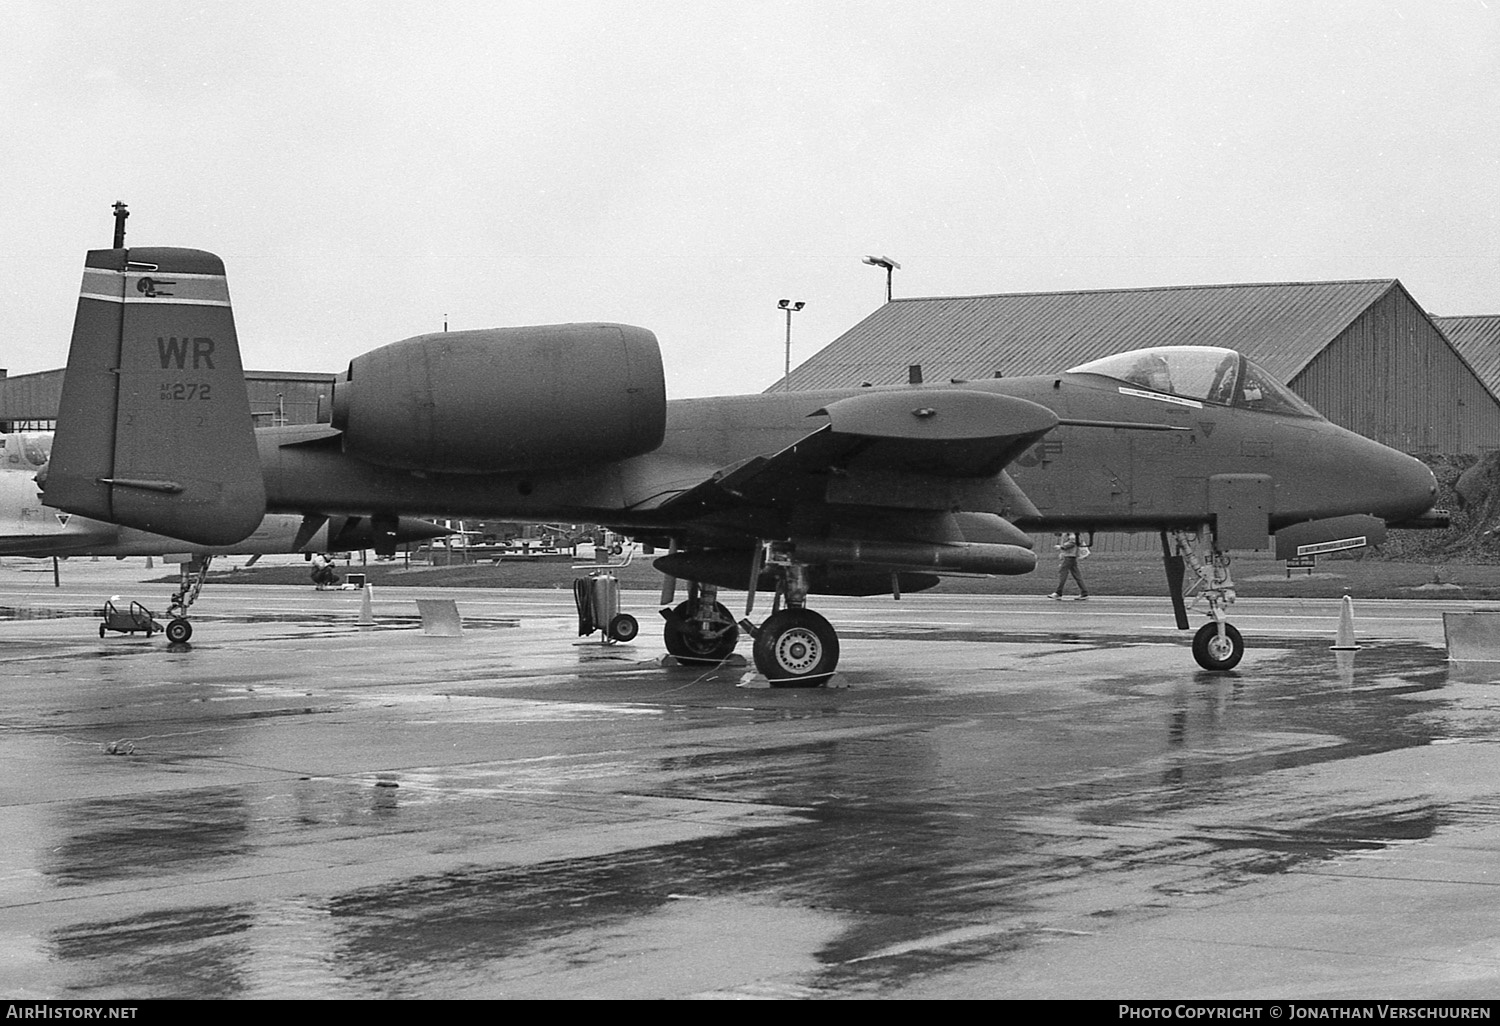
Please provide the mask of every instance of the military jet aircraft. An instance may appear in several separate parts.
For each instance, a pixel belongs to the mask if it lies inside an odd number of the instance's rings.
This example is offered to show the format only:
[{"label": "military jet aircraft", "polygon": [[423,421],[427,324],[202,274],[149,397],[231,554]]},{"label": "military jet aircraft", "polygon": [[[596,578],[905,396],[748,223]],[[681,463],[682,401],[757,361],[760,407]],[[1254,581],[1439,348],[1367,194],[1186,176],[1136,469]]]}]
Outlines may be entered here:
[{"label": "military jet aircraft", "polygon": [[[229,545],[207,546],[61,511],[44,505],[37,482],[38,472],[0,468],[0,555],[39,558],[81,556],[181,556],[181,583],[169,606],[170,620],[165,630],[169,642],[185,642],[193,632],[186,612],[200,592],[214,557],[222,555],[259,555],[361,551],[380,545],[388,547],[449,535],[451,530],[421,519],[398,517],[393,531],[384,525],[378,530],[369,517],[268,513],[251,534]],[[51,435],[28,435],[24,448],[32,459],[46,452]],[[16,451],[17,446],[0,444],[0,452]],[[16,436],[4,436],[0,443],[10,443]]]},{"label": "military jet aircraft", "polygon": [[13,470],[37,472],[49,460],[52,437],[52,432],[25,431],[0,434],[0,470]]},{"label": "military jet aircraft", "polygon": [[[378,525],[409,511],[598,523],[666,552],[654,564],[670,578],[663,596],[666,650],[688,660],[722,660],[749,632],[756,666],[774,685],[821,685],[838,665],[836,629],[808,606],[809,595],[899,593],[930,587],[944,574],[1022,574],[1038,562],[1028,531],[1149,531],[1160,535],[1178,626],[1188,628],[1181,581],[1190,568],[1209,617],[1192,645],[1199,664],[1220,671],[1237,665],[1245,644],[1226,616],[1234,595],[1228,551],[1286,545],[1299,551],[1349,547],[1395,524],[1435,524],[1436,479],[1420,461],[1331,424],[1237,351],[1205,346],[1125,354],[1049,375],[955,383],[667,401],[657,339],[641,327],[594,323],[440,333],[398,341],[355,358],[334,386],[332,423],[252,431],[223,263],[207,251],[136,247],[88,253],[45,495],[50,506],[208,544],[229,544],[252,532],[266,510],[374,513]],[[747,590],[746,615],[738,620],[717,600],[720,587]],[[758,591],[773,592],[772,613],[758,624],[749,620]],[[678,578],[687,580],[687,600],[674,606]]]},{"label": "military jet aircraft", "polygon": [[[328,516],[306,517],[298,514],[268,513],[250,535],[228,546],[207,546],[63,512],[44,505],[33,472],[0,469],[0,554],[31,557],[70,556],[257,555],[360,551],[373,548],[379,539],[368,517]],[[398,545],[446,536],[452,531],[420,519],[401,517],[393,539]]]}]

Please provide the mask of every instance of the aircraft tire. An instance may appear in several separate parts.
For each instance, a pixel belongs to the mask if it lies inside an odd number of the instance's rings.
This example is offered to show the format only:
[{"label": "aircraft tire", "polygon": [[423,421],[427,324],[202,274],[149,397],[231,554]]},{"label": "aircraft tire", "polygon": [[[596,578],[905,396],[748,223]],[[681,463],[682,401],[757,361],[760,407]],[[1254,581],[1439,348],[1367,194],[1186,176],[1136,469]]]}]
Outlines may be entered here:
[{"label": "aircraft tire", "polygon": [[803,608],[789,608],[774,614],[765,621],[755,639],[753,650],[755,665],[774,687],[821,687],[833,673],[839,659],[839,644],[836,631],[826,619],[816,612]]},{"label": "aircraft tire", "polygon": [[672,612],[664,625],[664,640],[668,653],[684,662],[702,664],[717,664],[732,654],[738,642],[739,630],[728,609],[721,603],[714,603],[714,623],[724,628],[714,635],[706,636],[698,632],[690,614],[689,602],[682,602]]},{"label": "aircraft tire", "polygon": [[165,631],[168,641],[175,644],[185,642],[192,636],[192,627],[189,621],[181,617],[170,620]]},{"label": "aircraft tire", "polygon": [[1222,672],[1234,668],[1241,660],[1245,647],[1241,635],[1233,625],[1224,623],[1224,637],[1219,636],[1217,622],[1209,622],[1199,629],[1193,641],[1193,652],[1195,660],[1206,670]]},{"label": "aircraft tire", "polygon": [[607,634],[610,639],[617,642],[627,643],[632,641],[638,636],[639,626],[637,619],[633,615],[626,613],[620,613],[611,619],[607,628]]}]

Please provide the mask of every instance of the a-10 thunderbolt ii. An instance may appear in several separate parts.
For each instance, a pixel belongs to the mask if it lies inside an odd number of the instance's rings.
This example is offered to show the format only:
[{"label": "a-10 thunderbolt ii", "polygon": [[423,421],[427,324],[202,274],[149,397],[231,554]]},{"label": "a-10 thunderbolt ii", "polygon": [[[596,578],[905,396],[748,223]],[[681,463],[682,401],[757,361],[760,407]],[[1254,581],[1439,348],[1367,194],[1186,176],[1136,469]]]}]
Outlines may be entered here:
[{"label": "a-10 thunderbolt ii", "polygon": [[[386,532],[379,536],[369,518],[268,513],[249,535],[228,545],[207,546],[51,509],[42,502],[32,473],[0,469],[0,554],[30,557],[208,555],[259,555],[363,551],[390,537]],[[391,540],[400,545],[449,535],[454,532],[424,520],[401,517]]]},{"label": "a-10 thunderbolt ii", "polygon": [[85,556],[160,556],[177,559],[181,565],[181,584],[169,606],[170,621],[164,630],[170,642],[186,641],[192,633],[186,614],[202,587],[213,558],[222,555],[304,554],[361,551],[383,544],[387,547],[446,536],[454,532],[425,520],[400,516],[392,530],[385,524],[378,533],[370,518],[338,516],[268,513],[250,534],[228,545],[207,546],[57,510],[44,504],[36,478],[46,468],[51,432],[0,435],[0,555],[35,558]]},{"label": "a-10 thunderbolt ii", "polygon": [[56,510],[44,504],[36,478],[44,472],[50,455],[52,432],[0,433],[0,554],[39,558],[79,556],[247,555],[296,554],[363,551],[381,544],[409,544],[452,535],[452,530],[418,518],[400,517],[393,534],[387,529],[377,536],[375,524],[362,517],[268,513],[251,533],[229,545],[206,546]]},{"label": "a-10 thunderbolt ii", "polygon": [[[440,333],[398,341],[355,358],[334,385],[331,423],[252,431],[224,267],[212,253],[173,247],[94,250],[87,258],[45,496],[51,506],[207,544],[228,543],[251,532],[267,510],[371,515],[384,524],[407,512],[599,523],[667,553],[654,562],[674,583],[664,590],[665,648],[682,659],[721,660],[749,632],[756,666],[774,685],[813,685],[827,681],[840,655],[837,631],[809,606],[810,595],[917,592],[947,574],[1024,574],[1038,562],[1028,531],[1130,531],[1159,533],[1179,627],[1188,628],[1181,581],[1189,568],[1209,616],[1192,647],[1200,665],[1227,670],[1242,657],[1243,640],[1226,618],[1233,595],[1228,552],[1284,543],[1301,552],[1349,547],[1382,535],[1386,526],[1434,524],[1435,478],[1420,461],[1334,425],[1236,351],[1204,346],[1128,353],[1047,375],[957,383],[667,400],[657,339],[641,327],[592,323]],[[718,599],[719,588],[747,589],[746,616],[738,621]],[[759,590],[774,592],[771,614],[757,624],[749,619]],[[673,606],[676,579],[687,581],[687,600]]]}]

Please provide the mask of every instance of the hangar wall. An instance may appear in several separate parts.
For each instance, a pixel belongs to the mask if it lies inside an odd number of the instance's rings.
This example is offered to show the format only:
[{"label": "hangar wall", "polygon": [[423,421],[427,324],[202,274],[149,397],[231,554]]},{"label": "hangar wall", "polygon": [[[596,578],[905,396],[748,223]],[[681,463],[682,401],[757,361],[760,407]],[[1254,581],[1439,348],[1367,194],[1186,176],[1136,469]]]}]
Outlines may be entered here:
[{"label": "hangar wall", "polygon": [[1472,455],[1500,449],[1500,408],[1489,389],[1437,326],[1398,284],[1328,343],[1288,385],[1333,422],[1398,449],[1418,455]]},{"label": "hangar wall", "polygon": [[0,370],[0,429],[7,432],[18,430],[52,429],[55,425],[56,413],[59,407],[63,375],[62,369],[10,377]]},{"label": "hangar wall", "polygon": [[326,422],[331,414],[331,386],[336,376],[332,374],[247,371],[246,376],[252,419],[257,427]]},{"label": "hangar wall", "polygon": [[[329,398],[335,375],[326,373],[245,371],[253,422],[257,426],[316,423],[327,420],[330,411]],[[0,431],[49,430],[54,429],[65,371],[60,369],[10,377],[0,370]]]}]

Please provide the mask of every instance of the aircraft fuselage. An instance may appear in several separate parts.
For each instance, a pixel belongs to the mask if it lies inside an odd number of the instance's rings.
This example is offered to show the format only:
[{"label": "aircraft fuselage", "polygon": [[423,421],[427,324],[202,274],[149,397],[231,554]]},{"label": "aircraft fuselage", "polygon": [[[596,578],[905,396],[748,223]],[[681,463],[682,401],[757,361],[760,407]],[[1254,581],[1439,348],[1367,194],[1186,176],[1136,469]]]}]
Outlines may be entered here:
[{"label": "aircraft fuselage", "polygon": [[[1049,408],[1064,422],[1006,468],[1035,508],[1034,515],[1009,515],[1025,529],[1154,530],[1164,526],[1196,527],[1214,517],[1216,485],[1237,479],[1268,488],[1271,529],[1317,517],[1363,512],[1394,522],[1417,516],[1431,507],[1436,492],[1431,473],[1419,461],[1318,418],[1177,402],[1122,392],[1118,382],[1085,373],[974,381],[948,386],[893,386],[881,391],[958,388],[1015,396]],[[339,451],[337,434],[323,425],[257,431],[270,510],[394,514],[419,510],[441,515],[481,515],[597,522],[641,530],[681,527],[669,513],[655,510],[662,497],[691,487],[722,468],[792,446],[822,423],[816,412],[838,399],[875,390],[849,389],[680,400],[669,403],[665,441],[652,453],[606,464],[510,474],[449,474],[399,471],[363,462]],[[769,521],[753,525],[768,536],[779,533]]]}]

